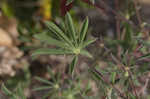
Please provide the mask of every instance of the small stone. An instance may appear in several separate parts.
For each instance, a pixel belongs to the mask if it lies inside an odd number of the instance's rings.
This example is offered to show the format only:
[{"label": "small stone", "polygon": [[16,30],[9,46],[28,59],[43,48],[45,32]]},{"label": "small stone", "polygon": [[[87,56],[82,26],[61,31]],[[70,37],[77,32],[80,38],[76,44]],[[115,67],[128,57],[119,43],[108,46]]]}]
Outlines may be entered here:
[{"label": "small stone", "polygon": [[12,46],[12,40],[10,36],[9,36],[7,32],[0,28],[0,46]]}]

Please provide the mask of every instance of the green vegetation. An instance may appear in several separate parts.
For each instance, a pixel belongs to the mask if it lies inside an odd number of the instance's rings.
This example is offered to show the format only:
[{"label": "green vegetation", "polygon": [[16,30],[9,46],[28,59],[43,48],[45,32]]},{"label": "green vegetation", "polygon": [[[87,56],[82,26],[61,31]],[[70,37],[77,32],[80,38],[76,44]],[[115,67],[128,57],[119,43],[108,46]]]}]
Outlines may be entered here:
[{"label": "green vegetation", "polygon": [[[36,98],[45,99],[119,99],[149,99],[150,95],[149,85],[150,75],[150,34],[147,28],[149,24],[143,21],[140,15],[139,9],[137,9],[137,2],[132,0],[122,1],[117,0],[113,1],[108,1],[114,3],[112,7],[104,1],[88,0],[62,0],[61,2],[57,0],[43,0],[41,4],[37,3],[38,0],[31,0],[35,7],[31,7],[32,10],[28,11],[30,2],[26,2],[23,0],[24,6],[23,4],[20,9],[28,12],[26,16],[15,5],[19,0],[14,0],[15,2],[11,2],[7,0],[2,2],[0,7],[2,10],[2,15],[8,18],[15,18],[17,21],[17,25],[16,30],[18,31],[19,35],[17,39],[20,45],[15,46],[25,54],[20,58],[25,57],[26,63],[21,64],[23,68],[15,68],[17,73],[12,77],[2,76],[3,79],[1,84],[2,94],[11,99],[38,99]],[[101,22],[87,14],[91,10],[92,14],[97,9],[101,11],[100,13],[108,16],[106,19],[109,25],[105,25],[105,21]],[[81,20],[82,15],[86,17],[82,23]],[[34,18],[38,16],[37,11],[40,11],[39,18],[40,19]],[[103,17],[95,13],[98,18],[99,19]],[[125,4],[123,8],[118,5]],[[60,7],[56,6],[60,2]],[[112,32],[112,35],[109,31],[107,34],[107,30]],[[94,24],[93,20],[97,20]],[[96,35],[93,31],[97,31]],[[106,30],[102,29],[105,26]],[[99,29],[96,28],[98,25]]]}]

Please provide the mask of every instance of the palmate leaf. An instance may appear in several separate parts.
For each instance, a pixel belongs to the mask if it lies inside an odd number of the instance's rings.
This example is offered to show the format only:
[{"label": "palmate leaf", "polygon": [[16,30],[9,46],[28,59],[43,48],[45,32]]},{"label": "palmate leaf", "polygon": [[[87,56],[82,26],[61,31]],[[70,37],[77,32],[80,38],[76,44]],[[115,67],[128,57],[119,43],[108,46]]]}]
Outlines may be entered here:
[{"label": "palmate leaf", "polygon": [[52,80],[56,83],[57,81],[57,79],[54,74],[50,67],[48,67],[47,70],[49,74],[50,75]]},{"label": "palmate leaf", "polygon": [[35,38],[40,40],[41,41],[45,42],[45,43],[57,46],[64,48],[67,47],[67,43],[63,42],[57,40],[52,38],[44,33],[42,33],[34,35]]},{"label": "palmate leaf", "polygon": [[[73,74],[74,69],[78,59],[78,56],[79,54],[82,55],[92,58],[92,56],[88,51],[84,50],[85,47],[90,44],[94,42],[97,39],[91,40],[85,40],[87,34],[88,24],[89,22],[87,17],[85,21],[84,20],[82,27],[80,31],[77,36],[77,34],[71,17],[69,13],[68,12],[65,18],[66,18],[66,22],[62,24],[60,28],[52,22],[45,22],[49,29],[53,35],[54,36],[50,37],[46,34],[39,34],[35,35],[35,39],[36,38],[40,40],[49,44],[54,45],[62,48],[60,49],[56,49],[44,48],[36,50],[33,52],[32,56],[40,55],[44,54],[42,55],[50,54],[54,55],[67,54],[72,54],[74,56],[72,61],[70,65],[69,72],[69,73]],[[57,39],[57,38],[61,40],[60,41],[58,40]],[[54,37],[55,35],[55,39]]]},{"label": "palmate leaf", "polygon": [[51,90],[43,96],[42,97],[41,99],[46,99],[50,96],[54,96],[52,95],[56,94],[56,92],[52,90]]},{"label": "palmate leaf", "polygon": [[74,56],[69,68],[69,71],[72,76],[73,74],[73,72],[76,65],[77,64],[78,56]]},{"label": "palmate leaf", "polygon": [[46,21],[45,23],[50,30],[51,31],[57,35],[60,39],[65,41],[72,46],[72,43],[71,43],[69,38],[65,35],[61,29],[52,22],[50,22]]},{"label": "palmate leaf", "polygon": [[59,49],[54,49],[46,48],[43,48],[35,50],[32,54],[32,56],[40,55],[44,55],[48,54],[57,55],[70,54],[72,54],[72,51],[68,51]]},{"label": "palmate leaf", "polygon": [[22,99],[27,99],[25,95],[24,94],[24,90],[20,84],[17,86],[17,90],[15,92],[11,92],[10,90],[6,88],[4,84],[2,84],[2,91],[8,96],[9,96],[10,99],[19,99],[17,98],[21,99],[19,98],[20,96],[21,98]]},{"label": "palmate leaf", "polygon": [[68,12],[66,15],[66,23],[69,34],[71,34],[72,39],[77,43],[76,38],[76,34],[74,26],[72,19],[72,18]]},{"label": "palmate leaf", "polygon": [[88,19],[89,18],[86,18],[82,26],[80,33],[80,42],[81,44],[84,40],[86,36],[87,31],[89,22]]}]

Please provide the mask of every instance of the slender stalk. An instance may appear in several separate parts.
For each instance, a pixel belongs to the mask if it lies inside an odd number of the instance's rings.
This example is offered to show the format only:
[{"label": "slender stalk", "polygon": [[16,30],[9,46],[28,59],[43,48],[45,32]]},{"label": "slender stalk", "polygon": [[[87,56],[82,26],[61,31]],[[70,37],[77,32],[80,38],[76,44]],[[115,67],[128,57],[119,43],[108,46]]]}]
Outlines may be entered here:
[{"label": "slender stalk", "polygon": [[108,85],[109,85],[118,92],[119,96],[123,98],[123,99],[127,99],[125,95],[121,92],[119,92],[121,91],[117,89],[119,88],[117,88],[112,84],[104,78],[102,74],[94,68],[88,67],[94,71],[98,74],[99,74],[99,75],[105,84],[106,83]]},{"label": "slender stalk", "polygon": [[133,77],[131,71],[130,70],[128,71],[130,76],[129,77],[131,81],[130,84],[134,92],[137,99],[139,99],[137,94],[137,90],[136,92],[135,87],[133,81]]},{"label": "slender stalk", "polygon": [[[99,4],[96,3],[94,4],[88,0],[81,0],[84,2],[93,6],[97,8],[103,12],[103,14],[107,15],[106,10],[108,10],[112,12],[117,18],[128,23],[129,24],[135,29],[139,30],[140,29],[136,26],[138,25],[136,25],[131,21],[127,19],[123,16],[117,13],[117,12],[104,2],[104,0],[99,0]],[[104,7],[101,6],[102,4],[103,6]],[[100,6],[100,4],[101,4],[101,5]]]},{"label": "slender stalk", "polygon": [[[116,18],[116,30],[117,34],[117,38],[119,41],[121,36],[120,25],[120,21],[116,16],[115,20]],[[119,11],[119,1],[117,0],[115,0],[115,7],[116,11]],[[120,60],[121,56],[121,48],[118,44],[118,57]]]},{"label": "slender stalk", "polygon": [[[125,72],[126,72],[125,66],[111,53],[111,56],[114,61],[118,64],[120,65],[117,65],[119,69],[120,68]],[[137,99],[138,99],[138,96],[136,90],[134,90],[136,88],[134,86],[132,74],[130,70],[127,71],[129,73],[129,77],[131,81],[130,83],[130,87],[131,86],[135,94]],[[106,47],[104,48],[107,50],[108,50]]]},{"label": "slender stalk", "polygon": [[141,27],[142,21],[139,11],[137,7],[138,6],[137,3],[138,3],[137,0],[133,0],[133,2],[135,9],[136,14],[138,21],[140,27]]}]

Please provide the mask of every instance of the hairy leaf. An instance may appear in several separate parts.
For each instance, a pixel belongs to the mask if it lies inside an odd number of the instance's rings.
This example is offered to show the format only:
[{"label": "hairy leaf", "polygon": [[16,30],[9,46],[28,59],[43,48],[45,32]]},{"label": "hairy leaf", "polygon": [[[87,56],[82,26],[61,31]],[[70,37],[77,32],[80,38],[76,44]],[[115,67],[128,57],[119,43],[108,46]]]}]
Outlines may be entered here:
[{"label": "hairy leaf", "polygon": [[86,36],[87,31],[89,22],[87,17],[83,24],[80,32],[80,42],[82,43],[84,40]]},{"label": "hairy leaf", "polygon": [[35,79],[42,82],[43,83],[51,85],[53,84],[49,81],[39,77],[35,77]]},{"label": "hairy leaf", "polygon": [[53,87],[47,86],[40,86],[42,87],[34,88],[33,91],[38,91],[47,89],[51,89]]},{"label": "hairy leaf", "polygon": [[49,29],[54,33],[61,39],[65,40],[68,44],[72,45],[72,43],[71,43],[69,38],[65,35],[61,29],[53,23],[51,22],[45,21],[47,22],[45,22]]},{"label": "hairy leaf", "polygon": [[73,22],[71,17],[69,13],[67,13],[66,18],[66,23],[68,30],[69,34],[71,34],[71,36],[75,43],[76,42],[77,44],[76,38],[76,34]]},{"label": "hairy leaf", "polygon": [[71,68],[69,70],[70,74],[74,75],[73,74],[73,72],[76,65],[77,64],[78,56],[74,56],[74,57],[71,63],[69,68]]},{"label": "hairy leaf", "polygon": [[115,83],[116,73],[117,72],[112,72],[111,75],[111,81],[113,85]]},{"label": "hairy leaf", "polygon": [[7,95],[9,96],[13,94],[12,93],[9,89],[6,88],[4,84],[2,84],[2,88],[1,86],[3,92]]},{"label": "hairy leaf", "polygon": [[88,45],[96,41],[96,39],[92,39],[94,40],[88,40],[84,42],[83,43],[81,47],[84,48]]},{"label": "hairy leaf", "polygon": [[38,49],[33,52],[32,55],[32,56],[39,55],[44,55],[48,54],[57,55],[69,54],[73,54],[71,53],[73,52],[59,49],[55,49],[45,48],[41,48],[43,49]]},{"label": "hairy leaf", "polygon": [[50,37],[44,33],[40,33],[42,34],[37,34],[34,36],[35,38],[40,40],[41,41],[45,42],[45,43],[57,46],[62,47],[63,47],[63,48],[67,46],[68,45],[64,43],[66,42],[62,42],[57,40]]}]

